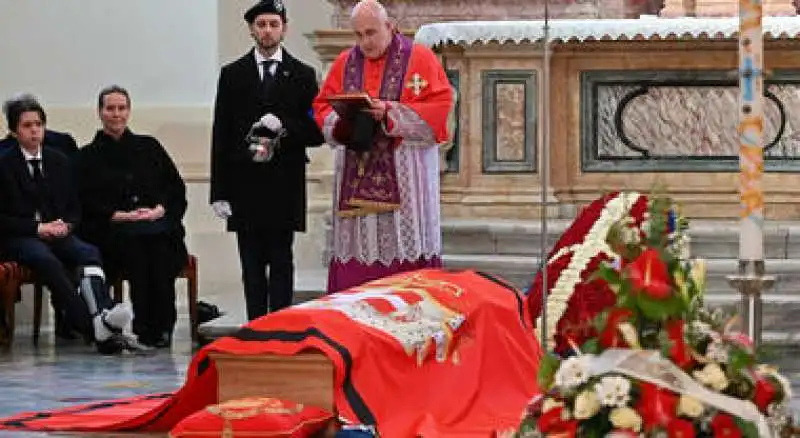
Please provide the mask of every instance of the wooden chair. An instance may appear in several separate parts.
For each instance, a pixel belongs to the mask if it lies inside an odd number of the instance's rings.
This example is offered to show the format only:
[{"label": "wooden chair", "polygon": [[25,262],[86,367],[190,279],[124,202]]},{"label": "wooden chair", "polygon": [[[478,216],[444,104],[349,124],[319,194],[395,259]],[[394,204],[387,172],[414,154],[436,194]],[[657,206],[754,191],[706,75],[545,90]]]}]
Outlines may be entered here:
[{"label": "wooden chair", "polygon": [[[31,283],[34,287],[34,328],[33,339],[34,345],[38,345],[43,307],[43,287],[36,281],[35,277],[31,271],[13,262],[0,263],[0,293],[3,299],[4,315],[8,332],[7,337],[8,346],[12,343],[14,330],[14,306],[21,296],[21,286]],[[198,291],[197,258],[190,254],[187,264],[177,278],[185,278],[187,282],[187,297],[190,315],[191,338],[194,344],[199,339],[197,330],[198,324],[197,313]],[[126,279],[120,278],[111,281],[111,291],[114,301],[118,303],[123,302],[123,283]]]},{"label": "wooden chair", "polygon": [[0,264],[0,304],[3,310],[2,316],[2,321],[0,321],[0,328],[3,332],[0,341],[0,345],[11,345],[13,339],[13,335],[15,324],[14,311],[14,307],[18,297],[17,293],[19,289],[18,282],[18,267],[15,263],[5,262]]}]

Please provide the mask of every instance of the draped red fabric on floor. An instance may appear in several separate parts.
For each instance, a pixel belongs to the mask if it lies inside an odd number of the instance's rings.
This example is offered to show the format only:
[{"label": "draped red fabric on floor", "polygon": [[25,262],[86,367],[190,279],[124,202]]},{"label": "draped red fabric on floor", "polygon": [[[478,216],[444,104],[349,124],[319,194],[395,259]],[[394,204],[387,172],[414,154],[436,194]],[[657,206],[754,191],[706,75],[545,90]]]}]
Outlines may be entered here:
[{"label": "draped red fabric on floor", "polygon": [[199,351],[192,360],[185,385],[173,394],[161,394],[78,406],[46,412],[25,413],[0,420],[0,430],[128,432],[167,432],[184,417],[217,401],[217,371],[208,353],[292,355],[304,350],[315,349],[327,356],[335,367],[335,406],[340,416],[356,424],[376,424],[382,437],[490,437],[494,431],[516,427],[527,402],[537,393],[536,376],[541,351],[532,331],[527,309],[517,291],[492,278],[470,271],[454,272],[432,269],[400,274],[268,315],[243,327],[235,335],[218,340]]}]

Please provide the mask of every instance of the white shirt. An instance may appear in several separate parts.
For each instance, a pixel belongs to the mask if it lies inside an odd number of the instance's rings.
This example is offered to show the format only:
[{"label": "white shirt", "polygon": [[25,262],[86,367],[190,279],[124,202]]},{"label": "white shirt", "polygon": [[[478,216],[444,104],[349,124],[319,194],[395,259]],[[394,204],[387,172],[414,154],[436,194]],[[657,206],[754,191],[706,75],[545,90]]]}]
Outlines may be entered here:
[{"label": "white shirt", "polygon": [[277,61],[271,65],[269,73],[274,76],[275,72],[276,72],[278,63],[282,62],[282,46],[279,46],[277,50],[268,58],[264,57],[259,51],[258,48],[254,50],[255,61],[258,68],[259,73],[259,77],[263,80],[264,76],[263,68],[264,68],[263,62],[269,60]]},{"label": "white shirt", "polygon": [[30,154],[25,148],[19,147],[22,152],[23,156],[26,161],[28,168],[30,174],[33,175],[33,170],[34,172],[33,166],[29,161],[35,159],[39,160],[39,165],[43,175],[44,175],[44,167],[42,157],[42,149],[41,147],[37,150],[35,154]]}]

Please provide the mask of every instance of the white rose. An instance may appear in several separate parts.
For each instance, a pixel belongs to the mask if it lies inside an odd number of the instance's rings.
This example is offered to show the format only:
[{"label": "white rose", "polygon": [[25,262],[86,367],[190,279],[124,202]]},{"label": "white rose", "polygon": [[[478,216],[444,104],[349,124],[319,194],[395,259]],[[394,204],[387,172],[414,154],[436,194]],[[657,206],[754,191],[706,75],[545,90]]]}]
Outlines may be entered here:
[{"label": "white rose", "polygon": [[697,418],[704,413],[704,407],[702,403],[696,399],[686,395],[682,395],[679,400],[677,411],[679,415],[684,415],[691,418]]},{"label": "white rose", "polygon": [[543,403],[542,406],[542,413],[545,413],[552,409],[559,407],[563,407],[565,405],[560,401],[558,401],[552,398],[546,398]]},{"label": "white rose", "polygon": [[584,361],[584,356],[574,356],[564,361],[556,372],[555,377],[554,377],[556,386],[563,388],[570,388],[578,386],[586,382],[589,376]]},{"label": "white rose", "polygon": [[593,390],[585,390],[578,395],[575,401],[574,410],[574,414],[575,418],[580,420],[584,419],[588,419],[594,416],[600,410],[600,404],[597,396]]},{"label": "white rose", "polygon": [[694,371],[693,375],[699,382],[718,391],[722,391],[727,388],[729,383],[726,376],[718,364],[714,363],[710,363],[701,370],[699,371]]},{"label": "white rose", "polygon": [[610,413],[609,418],[610,421],[615,428],[624,429],[629,429],[638,432],[641,430],[642,420],[638,413],[631,408],[627,407],[613,409]]}]

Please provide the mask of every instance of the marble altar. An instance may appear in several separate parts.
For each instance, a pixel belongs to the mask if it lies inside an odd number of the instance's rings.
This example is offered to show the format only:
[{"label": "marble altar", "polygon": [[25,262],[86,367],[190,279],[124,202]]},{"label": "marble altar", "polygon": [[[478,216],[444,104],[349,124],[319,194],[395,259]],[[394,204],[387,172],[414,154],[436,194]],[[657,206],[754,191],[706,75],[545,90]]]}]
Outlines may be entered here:
[{"label": "marble altar", "polygon": [[[457,125],[442,180],[442,208],[445,219],[478,218],[533,219],[541,215],[566,216],[602,192],[619,188],[650,190],[656,185],[666,186],[692,218],[729,218],[736,217],[738,156],[736,100],[737,33],[736,3],[729,0],[701,0],[663,3],[599,1],[587,6],[585,2],[552,1],[550,82],[543,84],[542,3],[502,0],[475,3],[455,0],[386,0],[387,9],[407,33],[438,51],[459,98],[454,114]],[[800,23],[791,0],[769,0],[764,10],[777,16],[764,19],[768,95],[766,134],[768,138],[765,187],[768,194],[767,217],[786,220],[800,215],[800,207],[794,202],[800,195],[800,131],[796,116],[800,111]],[[339,0],[334,3],[333,29],[320,30],[308,36],[325,63],[353,42],[346,25],[352,0]],[[542,114],[550,114],[550,185],[541,188]],[[543,102],[544,86],[550,86],[550,101]],[[542,206],[542,191],[546,191],[546,205]],[[731,18],[714,18],[726,14]]]}]

